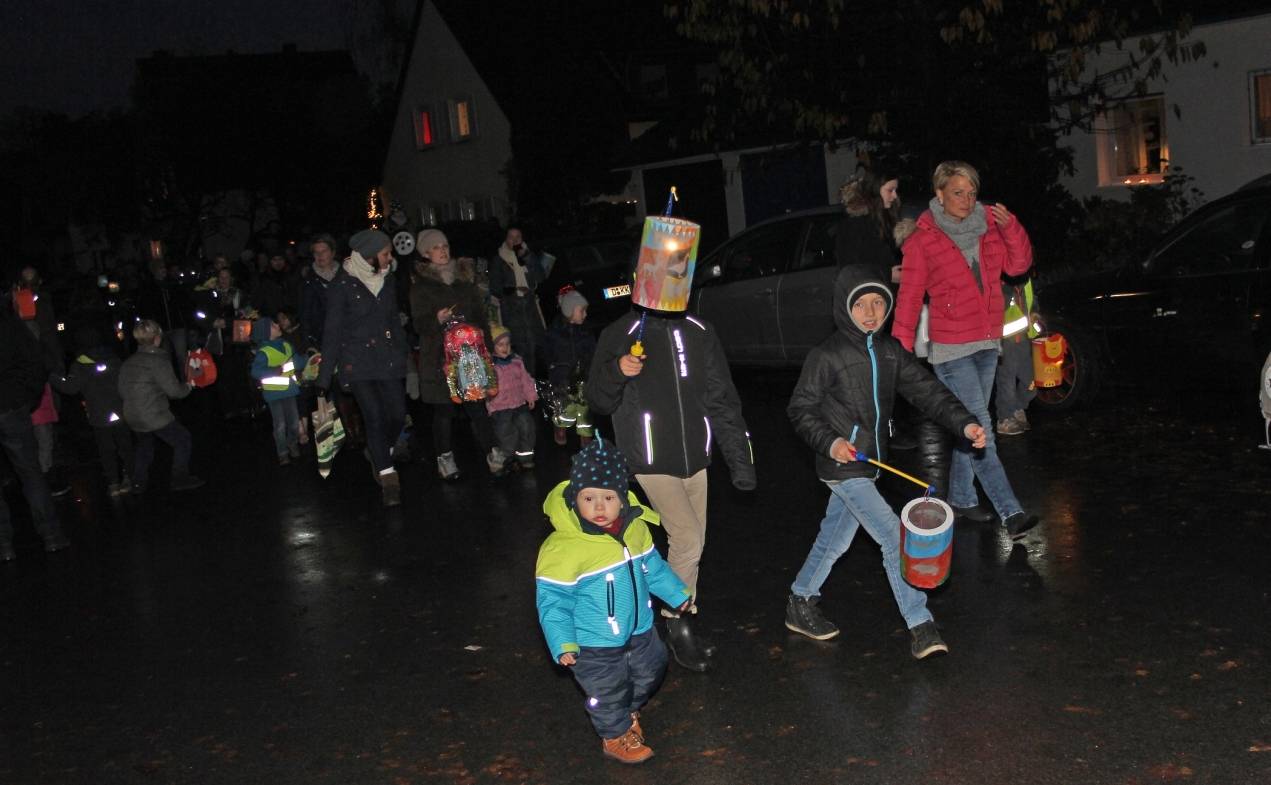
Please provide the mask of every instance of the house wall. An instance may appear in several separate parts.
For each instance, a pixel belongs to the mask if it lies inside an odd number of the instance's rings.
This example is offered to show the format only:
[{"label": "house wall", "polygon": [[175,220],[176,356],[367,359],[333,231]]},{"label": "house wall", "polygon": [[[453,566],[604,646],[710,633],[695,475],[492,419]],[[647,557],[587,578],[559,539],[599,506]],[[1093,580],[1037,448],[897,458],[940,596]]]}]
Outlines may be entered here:
[{"label": "house wall", "polygon": [[[510,123],[460,45],[432,3],[424,3],[387,153],[382,184],[386,202],[399,201],[412,221],[420,221],[430,205],[449,205],[452,212],[462,200],[477,204],[477,217],[506,222],[510,215],[508,182],[505,172],[511,160]],[[449,123],[447,101],[459,97],[470,98],[474,108],[476,135],[465,141],[451,141],[448,127],[434,146],[421,150],[416,145],[415,114],[420,105],[432,107],[434,124]],[[492,208],[492,215],[482,215],[482,203]]]},{"label": "house wall", "polygon": [[[1166,63],[1162,76],[1149,84],[1148,93],[1162,93],[1166,107],[1165,130],[1170,166],[1180,166],[1210,200],[1225,195],[1258,176],[1271,173],[1271,144],[1253,144],[1251,132],[1252,100],[1249,89],[1249,72],[1271,68],[1271,14],[1195,27],[1188,40],[1204,41],[1208,55],[1197,61],[1175,65]],[[1078,199],[1094,195],[1127,199],[1132,185],[1099,185],[1098,135],[1078,131],[1062,140],[1073,149],[1076,173],[1062,182]],[[1090,60],[1092,71],[1108,72],[1126,61],[1126,53],[1106,52]]]}]

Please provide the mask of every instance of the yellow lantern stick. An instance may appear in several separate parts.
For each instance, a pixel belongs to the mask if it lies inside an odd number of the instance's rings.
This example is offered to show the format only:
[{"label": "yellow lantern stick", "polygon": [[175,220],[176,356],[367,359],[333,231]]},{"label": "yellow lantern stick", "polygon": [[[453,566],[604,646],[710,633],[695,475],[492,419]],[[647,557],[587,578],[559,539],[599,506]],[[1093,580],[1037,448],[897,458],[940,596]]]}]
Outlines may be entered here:
[{"label": "yellow lantern stick", "polygon": [[854,451],[853,456],[856,461],[861,462],[867,462],[875,466],[893,473],[916,484],[925,489],[927,495],[931,495],[935,493],[936,487],[911,475],[877,460],[872,459],[860,452]]}]

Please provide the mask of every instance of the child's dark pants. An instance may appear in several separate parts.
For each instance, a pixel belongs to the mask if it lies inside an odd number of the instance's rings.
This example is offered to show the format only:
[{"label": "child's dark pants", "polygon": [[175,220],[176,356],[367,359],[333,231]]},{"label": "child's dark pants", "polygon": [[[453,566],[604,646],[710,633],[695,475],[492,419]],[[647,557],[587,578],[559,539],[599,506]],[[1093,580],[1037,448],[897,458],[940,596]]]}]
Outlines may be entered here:
[{"label": "child's dark pants", "polygon": [[667,652],[654,627],[647,632],[633,636],[625,647],[582,647],[571,670],[586,696],[586,707],[597,733],[604,739],[613,739],[623,735],[631,726],[631,714],[642,707],[659,685],[667,666]]},{"label": "child's dark pants", "polygon": [[[118,482],[133,470],[134,460],[132,434],[125,422],[119,421],[106,426],[94,427],[93,431],[104,474],[109,484]],[[121,477],[120,470],[121,461],[124,468],[124,473]]]}]

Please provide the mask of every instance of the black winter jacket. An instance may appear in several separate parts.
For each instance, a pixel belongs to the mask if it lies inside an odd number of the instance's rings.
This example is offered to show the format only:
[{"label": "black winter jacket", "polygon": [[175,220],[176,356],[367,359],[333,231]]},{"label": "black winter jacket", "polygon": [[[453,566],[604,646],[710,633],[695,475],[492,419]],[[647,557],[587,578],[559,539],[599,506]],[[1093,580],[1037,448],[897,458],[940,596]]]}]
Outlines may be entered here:
[{"label": "black winter jacket", "polygon": [[870,458],[886,461],[894,397],[898,393],[927,416],[962,437],[964,428],[978,421],[926,367],[889,334],[878,331],[867,334],[852,320],[846,297],[857,287],[868,282],[886,286],[874,270],[861,266],[843,267],[835,281],[833,313],[838,330],[809,353],[786,410],[798,434],[815,452],[818,478],[830,482],[856,477],[876,477],[878,470],[866,462],[839,463],[829,456],[831,447],[839,437],[851,442],[858,452]]},{"label": "black winter jacket", "polygon": [[41,357],[41,350],[37,341],[19,319],[8,310],[7,304],[0,303],[0,377],[0,414],[19,409],[29,414],[40,402],[46,376]]},{"label": "black winter jacket", "polygon": [[374,295],[360,280],[342,269],[327,290],[328,304],[324,328],[321,369],[317,383],[320,388],[328,388],[333,373],[338,373],[340,385],[346,387],[354,381],[403,379],[406,374],[408,343],[399,317],[394,276],[386,273],[384,283],[378,295]]},{"label": "black winter jacket", "polygon": [[553,387],[562,388],[569,386],[576,369],[581,374],[586,374],[590,368],[597,344],[596,338],[586,326],[569,323],[564,317],[558,317],[555,323],[544,335],[544,347],[549,367],[549,382]]},{"label": "black winter jacket", "polygon": [[610,324],[601,334],[590,369],[586,393],[591,409],[600,414],[611,414],[616,440],[632,472],[689,478],[709,464],[714,440],[718,441],[735,486],[746,491],[755,487],[755,473],[749,437],[722,347],[710,326],[693,316],[669,317],[647,313],[642,342],[646,358],[642,372],[634,377],[623,376],[617,361],[629,352],[639,330],[642,312],[634,311]]},{"label": "black winter jacket", "polygon": [[123,412],[123,404],[119,389],[119,381],[121,362],[112,349],[103,346],[91,349],[78,356],[70,366],[65,376],[55,373],[50,375],[49,382],[54,389],[63,394],[82,394],[85,401],[89,424],[95,428],[108,427],[119,421]]}]

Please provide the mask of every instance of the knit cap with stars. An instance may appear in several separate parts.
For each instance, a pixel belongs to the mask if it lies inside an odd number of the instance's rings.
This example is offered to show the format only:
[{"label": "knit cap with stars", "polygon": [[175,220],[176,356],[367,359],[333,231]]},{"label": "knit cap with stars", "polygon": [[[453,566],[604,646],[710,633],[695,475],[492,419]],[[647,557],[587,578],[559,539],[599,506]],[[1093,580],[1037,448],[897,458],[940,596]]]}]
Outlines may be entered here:
[{"label": "knit cap with stars", "polygon": [[576,497],[585,488],[596,488],[610,490],[616,492],[625,510],[627,506],[628,478],[628,469],[624,458],[614,445],[607,442],[597,434],[592,442],[573,457],[569,484],[565,490],[565,498],[570,509],[576,509]]}]

